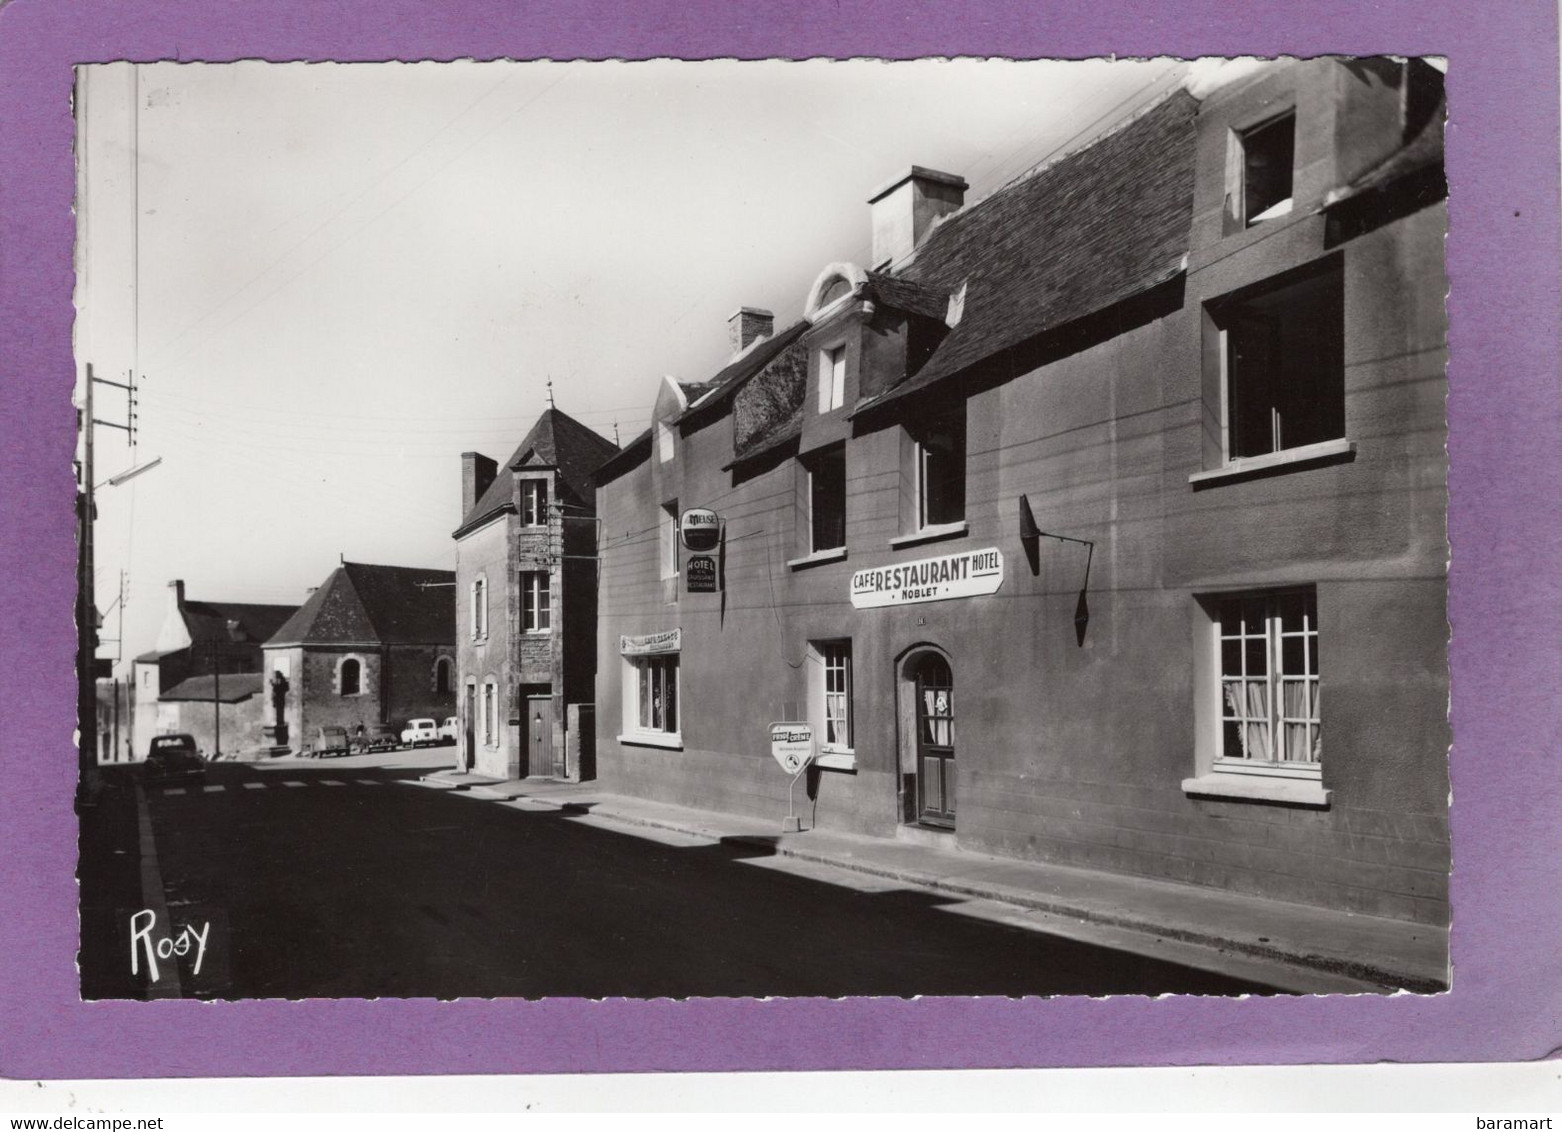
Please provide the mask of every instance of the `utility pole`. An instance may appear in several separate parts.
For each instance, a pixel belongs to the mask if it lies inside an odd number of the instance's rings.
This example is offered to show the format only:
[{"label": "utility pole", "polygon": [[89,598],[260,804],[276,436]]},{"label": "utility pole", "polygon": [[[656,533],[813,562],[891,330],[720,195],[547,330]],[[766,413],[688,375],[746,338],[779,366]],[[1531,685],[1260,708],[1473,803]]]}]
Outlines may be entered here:
[{"label": "utility pole", "polygon": [[214,642],[213,646],[214,704],[214,759],[221,757],[220,732],[220,645]]}]

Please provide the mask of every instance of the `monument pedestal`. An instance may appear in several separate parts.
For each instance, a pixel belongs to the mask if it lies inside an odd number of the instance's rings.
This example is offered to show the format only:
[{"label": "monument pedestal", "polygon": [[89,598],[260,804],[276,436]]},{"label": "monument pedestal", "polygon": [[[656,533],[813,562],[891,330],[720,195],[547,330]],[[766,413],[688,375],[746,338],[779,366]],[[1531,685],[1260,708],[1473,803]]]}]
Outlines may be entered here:
[{"label": "monument pedestal", "polygon": [[286,724],[262,725],[262,752],[272,757],[276,757],[290,753],[290,748],[288,744],[288,729]]}]

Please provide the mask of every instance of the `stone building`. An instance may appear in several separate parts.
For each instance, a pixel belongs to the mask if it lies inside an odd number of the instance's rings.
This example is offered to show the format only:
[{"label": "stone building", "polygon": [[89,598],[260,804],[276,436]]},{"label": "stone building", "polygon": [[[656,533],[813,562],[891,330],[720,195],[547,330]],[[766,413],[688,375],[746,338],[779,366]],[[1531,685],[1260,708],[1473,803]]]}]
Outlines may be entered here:
[{"label": "stone building", "polygon": [[[451,571],[343,562],[288,620],[265,642],[266,724],[273,719],[272,681],[278,672],[286,682],[283,716],[287,735],[279,736],[280,744],[304,752],[316,745],[321,726],[343,726],[352,734],[359,725],[390,724],[400,729],[409,718],[428,717],[442,720],[455,714],[455,648],[454,575]],[[261,736],[255,735],[251,745],[261,746]]]},{"label": "stone building", "polygon": [[[261,673],[263,643],[297,610],[298,606],[187,600],[183,580],[169,582],[169,605],[153,649],[133,659],[132,688],[126,696],[126,711],[132,722],[127,744],[137,758],[144,758],[151,738],[156,734],[189,730],[197,718],[206,719],[214,708],[208,691],[205,715],[199,715],[191,696],[206,685],[195,684],[183,689],[176,699],[166,695],[196,677],[218,678],[210,683],[225,696],[240,684],[221,689],[221,677]],[[218,726],[212,722],[213,740]]]},{"label": "stone building", "polygon": [[473,451],[463,454],[461,524],[453,533],[457,556],[455,595],[457,678],[460,694],[457,767],[500,778],[546,775],[578,780],[592,776],[594,731],[591,717],[596,669],[597,537],[591,471],[618,448],[556,408],[544,411],[501,470],[494,460]]},{"label": "stone building", "polygon": [[[1287,60],[1201,76],[1093,141],[967,206],[961,177],[915,167],[871,198],[872,260],[824,266],[785,347],[759,365],[721,374],[688,405],[664,385],[652,431],[598,470],[602,569],[597,708],[599,777],[610,790],[777,819],[787,812],[788,782],[768,753],[771,721],[810,722],[817,752],[804,819],[820,826],[1186,883],[1441,926],[1448,920],[1445,317],[1442,75],[1419,60]],[[717,592],[689,592],[675,524],[693,506],[722,516]]]}]

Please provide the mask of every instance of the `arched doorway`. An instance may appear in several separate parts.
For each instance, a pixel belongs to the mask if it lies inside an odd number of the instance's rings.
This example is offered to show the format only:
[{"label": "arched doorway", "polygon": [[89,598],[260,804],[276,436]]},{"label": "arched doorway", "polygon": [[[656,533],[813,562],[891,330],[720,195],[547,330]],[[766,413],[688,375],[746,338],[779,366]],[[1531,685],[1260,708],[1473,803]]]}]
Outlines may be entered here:
[{"label": "arched doorway", "polygon": [[903,670],[911,700],[911,721],[914,733],[914,774],[916,782],[915,818],[921,824],[946,828],[954,828],[956,809],[956,780],[953,691],[954,685],[952,669],[947,658],[939,652],[928,650],[912,656]]}]

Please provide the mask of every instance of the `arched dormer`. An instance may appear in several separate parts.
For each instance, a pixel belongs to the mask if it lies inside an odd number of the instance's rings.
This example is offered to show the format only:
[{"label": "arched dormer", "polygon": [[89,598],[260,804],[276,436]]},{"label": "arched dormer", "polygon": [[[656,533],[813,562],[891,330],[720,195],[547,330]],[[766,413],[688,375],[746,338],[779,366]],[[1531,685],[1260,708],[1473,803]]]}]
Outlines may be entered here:
[{"label": "arched dormer", "polygon": [[813,283],[805,303],[803,318],[813,324],[850,300],[867,283],[867,276],[863,269],[850,262],[837,262],[826,266]]}]

